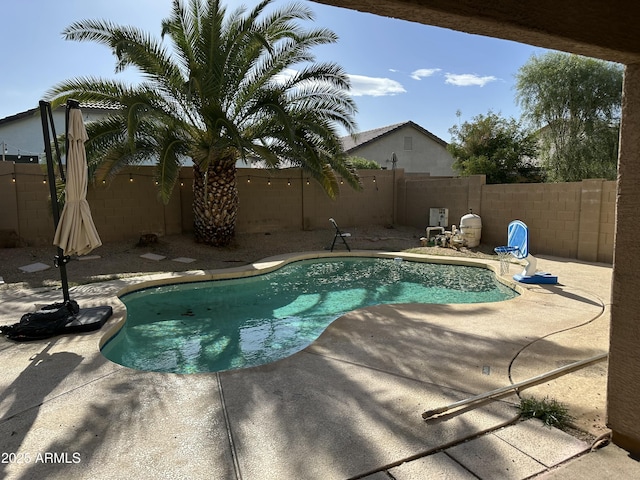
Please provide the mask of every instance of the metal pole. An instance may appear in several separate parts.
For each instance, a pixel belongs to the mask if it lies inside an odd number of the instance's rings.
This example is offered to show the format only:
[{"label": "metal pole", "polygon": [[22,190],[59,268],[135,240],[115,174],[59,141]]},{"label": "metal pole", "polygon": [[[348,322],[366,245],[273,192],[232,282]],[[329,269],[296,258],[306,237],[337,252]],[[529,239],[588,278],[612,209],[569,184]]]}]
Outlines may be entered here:
[{"label": "metal pole", "polygon": [[[60,217],[59,205],[57,199],[56,184],[56,180],[52,155],[50,131],[48,120],[52,118],[51,111],[51,107],[49,102],[41,101],[39,102],[42,125],[45,153],[47,163],[47,169],[52,208],[54,223],[54,234],[57,229]],[[57,254],[54,260],[54,264],[60,271],[64,302],[70,301],[69,288],[66,267],[69,257],[65,257],[62,249],[57,246]]]},{"label": "metal pole", "polygon": [[304,216],[305,212],[304,201],[304,172],[302,168],[300,168],[301,191],[300,196],[301,194],[301,230],[304,231],[305,229],[305,225]]},{"label": "metal pole", "polygon": [[397,220],[396,217],[396,172],[397,157],[395,152],[392,152],[392,180],[393,184],[392,193],[392,224],[395,225]]},{"label": "metal pole", "polygon": [[590,358],[572,363],[518,383],[503,387],[441,407],[423,412],[422,419],[428,419],[461,407],[469,406],[482,403],[516,393],[524,389],[550,380],[600,361],[608,359],[608,353],[603,353]]}]

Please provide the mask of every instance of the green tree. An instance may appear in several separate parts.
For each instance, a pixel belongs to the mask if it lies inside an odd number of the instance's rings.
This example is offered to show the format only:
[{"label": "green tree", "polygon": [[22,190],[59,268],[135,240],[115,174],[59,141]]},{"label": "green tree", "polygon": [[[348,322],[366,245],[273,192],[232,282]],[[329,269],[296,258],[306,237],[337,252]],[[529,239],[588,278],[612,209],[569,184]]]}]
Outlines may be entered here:
[{"label": "green tree", "polygon": [[468,122],[453,127],[448,131],[452,134],[452,139],[447,148],[455,159],[453,167],[461,176],[480,174],[486,175],[487,183],[509,183],[531,181],[539,181],[538,170],[532,163],[536,155],[536,145],[534,137],[523,129],[518,121],[512,118],[508,120],[491,112],[486,115],[478,115]]},{"label": "green tree", "polygon": [[369,160],[365,158],[356,156],[352,156],[347,159],[354,169],[381,169],[382,167],[376,162],[372,160]]},{"label": "green tree", "polygon": [[238,202],[236,162],[251,156],[261,158],[270,168],[285,164],[302,167],[333,197],[339,193],[338,175],[355,188],[360,188],[359,179],[343,153],[339,132],[340,126],[352,135],[356,130],[354,118],[356,107],[348,93],[349,81],[341,67],[334,63],[317,63],[311,51],[312,47],[336,42],[338,37],[332,31],[321,28],[304,29],[300,21],[313,21],[313,13],[301,3],[270,9],[271,0],[265,0],[249,11],[242,7],[230,12],[217,0],[173,0],[170,16],[162,21],[162,37],[158,39],[134,27],[117,25],[103,20],[86,20],[73,23],[62,32],[67,40],[97,42],[110,48],[117,60],[116,73],[130,66],[142,72],[143,80],[139,85],[129,85],[113,80],[85,77],[63,81],[48,92],[54,106],[70,98],[114,107],[114,114],[104,120],[88,124],[87,152],[99,178],[111,177],[124,166],[151,160],[155,163],[160,198],[167,203],[179,176],[179,167],[191,158],[194,172],[194,227],[196,241],[218,246],[227,245],[234,235]]},{"label": "green tree", "polygon": [[540,56],[532,56],[526,64],[522,66],[516,77],[517,99],[523,110],[523,115],[539,133],[541,161],[547,172],[548,179],[554,181],[579,181],[586,178],[599,178],[616,179],[623,71],[621,65],[569,54],[550,52]]}]

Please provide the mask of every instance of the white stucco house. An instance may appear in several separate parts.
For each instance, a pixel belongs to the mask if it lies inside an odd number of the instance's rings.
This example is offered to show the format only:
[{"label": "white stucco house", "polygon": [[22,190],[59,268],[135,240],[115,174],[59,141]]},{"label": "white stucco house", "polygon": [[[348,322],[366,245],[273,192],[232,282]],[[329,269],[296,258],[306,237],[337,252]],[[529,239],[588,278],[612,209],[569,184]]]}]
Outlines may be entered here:
[{"label": "white stucco house", "polygon": [[403,168],[406,173],[415,173],[428,174],[432,176],[457,176],[452,167],[455,160],[447,150],[447,143],[419,125],[411,121],[400,123],[359,133],[355,139],[350,136],[342,137],[343,148],[347,154],[377,162],[381,167],[390,169],[394,167],[392,159],[394,152],[396,160],[395,168]]},{"label": "white stucco house", "polygon": [[[394,152],[397,160],[395,167],[404,169],[405,173],[419,173],[434,176],[456,176],[452,168],[454,160],[446,149],[447,143],[414,122],[409,121],[359,133],[355,139],[348,136],[342,138],[343,147],[348,154],[377,162],[381,167],[390,169],[394,167],[392,160]],[[0,119],[0,160],[22,163],[45,163],[42,127],[39,108],[34,108],[17,114]],[[80,108],[86,123],[103,118],[111,111],[94,105],[81,104]],[[65,130],[65,107],[60,107],[53,112],[56,134],[63,134]],[[261,168],[261,163],[253,158],[249,165],[239,160],[238,167]]]},{"label": "white stucco house", "polygon": [[[36,107],[4,118],[0,118],[0,161],[9,161],[17,163],[46,163],[42,125],[40,114],[40,108]],[[114,111],[110,108],[106,109],[95,104],[80,103],[80,109],[83,114],[85,124],[94,121],[102,119]],[[52,112],[56,135],[65,134],[65,107],[61,106]],[[260,168],[260,162],[256,159],[250,158],[248,163],[238,159],[237,168]],[[187,160],[184,165],[191,165],[191,161]]]},{"label": "white stucco house", "polygon": [[[0,118],[0,161],[11,161],[17,163],[45,163],[44,144],[42,124],[39,106],[4,118]],[[91,105],[81,104],[81,108],[85,123],[97,120],[107,115],[110,110]],[[56,135],[65,134],[65,106],[55,109],[52,113]]]}]

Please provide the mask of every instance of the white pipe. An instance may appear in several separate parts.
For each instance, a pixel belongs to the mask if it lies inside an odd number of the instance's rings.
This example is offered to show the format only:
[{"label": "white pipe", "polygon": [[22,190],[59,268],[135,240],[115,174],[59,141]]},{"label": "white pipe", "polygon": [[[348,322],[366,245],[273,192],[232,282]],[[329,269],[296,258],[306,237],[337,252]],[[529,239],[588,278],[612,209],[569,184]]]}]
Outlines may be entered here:
[{"label": "white pipe", "polygon": [[532,276],[536,274],[537,260],[533,255],[530,254],[524,259],[527,263],[522,273],[522,276]]},{"label": "white pipe", "polygon": [[524,381],[481,394],[438,408],[426,411],[421,415],[424,420],[450,411],[457,408],[478,403],[482,403],[489,400],[498,398],[512,394],[514,390],[518,391],[544,382],[571,372],[605,359],[609,356],[605,353],[561,367],[531,378]]}]

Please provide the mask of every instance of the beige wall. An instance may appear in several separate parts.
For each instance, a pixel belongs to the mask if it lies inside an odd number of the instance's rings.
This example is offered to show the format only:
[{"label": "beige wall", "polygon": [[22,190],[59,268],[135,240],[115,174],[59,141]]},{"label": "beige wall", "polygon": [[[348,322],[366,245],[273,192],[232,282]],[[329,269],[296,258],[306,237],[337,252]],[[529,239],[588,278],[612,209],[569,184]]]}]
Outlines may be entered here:
[{"label": "beige wall", "polygon": [[[449,225],[459,225],[460,218],[471,210],[482,217],[482,243],[491,246],[505,245],[508,222],[517,218],[529,226],[531,253],[610,263],[613,259],[614,214],[616,193],[615,182],[597,180],[560,184],[528,184],[486,185],[484,176],[457,178],[436,178],[405,173],[401,170],[363,170],[359,172],[363,186],[362,192],[342,184],[340,198],[330,200],[317,183],[309,179],[298,168],[271,172],[258,169],[238,169],[238,183],[240,202],[237,223],[237,233],[256,233],[280,230],[329,229],[328,218],[333,216],[342,227],[396,224],[414,226],[420,230],[429,225],[429,208],[449,208]],[[192,169],[183,168],[180,182],[169,204],[159,202],[152,167],[133,167],[124,170],[111,184],[91,185],[87,196],[97,228],[103,242],[134,239],[145,233],[164,235],[186,233],[192,230]],[[2,204],[0,231],[15,231],[26,244],[49,245],[53,234],[53,224],[43,166],[0,163],[0,200]]]},{"label": "beige wall", "polygon": [[182,228],[180,216],[180,192],[173,196],[170,203],[164,206],[158,198],[156,187],[151,168],[145,167],[138,168],[132,167],[125,170],[109,184],[99,184],[90,187],[87,196],[96,227],[103,242],[137,237],[141,234],[148,233],[171,234],[181,232]]},{"label": "beige wall", "polygon": [[0,162],[0,223],[0,231],[13,232],[23,239],[28,239],[29,243],[38,244],[44,244],[48,238],[53,238],[53,226],[51,209],[49,201],[49,187],[46,181],[46,172],[42,166],[25,164],[15,164],[11,162]]},{"label": "beige wall", "polygon": [[514,219],[522,220],[529,228],[530,252],[584,260],[611,263],[613,259],[613,246],[615,198],[615,181],[587,180],[582,182],[554,184],[532,184],[484,185],[482,189],[482,206],[483,242],[502,245],[506,242],[507,224]]},{"label": "beige wall", "polygon": [[17,236],[18,228],[18,217],[16,183],[13,182],[14,174],[14,167],[12,163],[8,162],[0,162],[0,248],[14,245],[11,240]]},{"label": "beige wall", "polygon": [[428,223],[430,208],[449,208],[449,225],[459,225],[460,218],[471,210],[482,217],[482,243],[491,246],[505,245],[507,241],[507,227],[512,220],[521,219],[529,228],[530,253],[580,259],[586,261],[612,263],[613,255],[616,186],[614,181],[594,180],[572,183],[548,184],[519,184],[485,185],[483,176],[447,179],[421,178],[406,175],[406,180],[399,185],[399,206],[398,223],[419,227]]},{"label": "beige wall", "polygon": [[[345,184],[341,186],[341,196],[335,200],[330,200],[317,183],[301,173],[300,169],[290,169],[271,172],[259,169],[238,169],[238,183],[240,202],[237,223],[237,232],[244,233],[324,228],[329,228],[328,217],[334,217],[340,225],[359,226],[374,224],[391,224],[393,217],[393,180],[397,175],[391,171],[360,171],[363,187],[362,191],[355,191]],[[131,167],[122,171],[111,183],[90,185],[87,197],[97,229],[103,242],[138,238],[141,234],[152,233],[167,235],[192,231],[193,217],[191,205],[193,200],[192,185],[193,173],[190,168],[182,169],[180,181],[168,205],[163,205],[158,198],[152,167]],[[0,161],[0,200],[2,207],[0,218],[0,232],[15,232],[27,245],[50,245],[53,237],[53,222],[44,168],[40,165],[23,165]]]},{"label": "beige wall", "polygon": [[481,208],[481,191],[485,180],[484,176],[478,176],[459,178],[437,178],[423,177],[406,174],[404,178],[398,185],[398,202],[399,206],[397,220],[399,224],[420,227],[428,226],[430,208],[449,208],[449,225],[458,225],[460,218],[471,210],[475,213],[482,215]]}]

